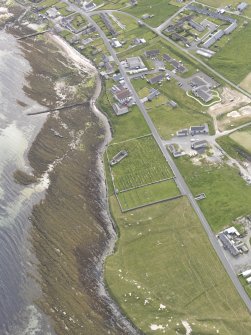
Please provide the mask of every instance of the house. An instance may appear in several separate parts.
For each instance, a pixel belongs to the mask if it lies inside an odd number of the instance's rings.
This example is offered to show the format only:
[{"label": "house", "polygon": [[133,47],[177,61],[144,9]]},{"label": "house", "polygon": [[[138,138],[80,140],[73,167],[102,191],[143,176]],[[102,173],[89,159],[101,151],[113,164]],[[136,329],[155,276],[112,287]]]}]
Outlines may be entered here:
[{"label": "house", "polygon": [[114,94],[114,98],[119,102],[122,104],[128,102],[132,99],[130,91],[126,88],[123,89],[118,92]]},{"label": "house", "polygon": [[237,10],[241,12],[245,10],[247,8],[248,4],[246,2],[242,2],[237,6]]},{"label": "house", "polygon": [[145,56],[148,58],[155,58],[158,54],[159,56],[160,51],[157,49],[153,50],[151,50],[145,51]]},{"label": "house", "polygon": [[196,150],[203,149],[208,147],[208,142],[205,140],[201,140],[203,141],[198,141],[191,144],[191,148],[194,150]]},{"label": "house", "polygon": [[190,82],[191,86],[194,87],[198,87],[207,85],[207,82],[205,81],[201,78],[199,76],[195,76],[195,78],[194,76]]},{"label": "house", "polygon": [[167,54],[163,54],[163,60],[164,60],[168,62],[169,62],[173,59]]},{"label": "house", "polygon": [[153,99],[159,95],[160,95],[160,93],[157,89],[151,88],[150,91],[150,93],[147,97],[148,101],[152,101]]},{"label": "house", "polygon": [[148,82],[152,85],[158,83],[159,83],[163,80],[164,76],[160,74],[161,75],[158,75],[148,80]]},{"label": "house", "polygon": [[198,97],[206,103],[210,102],[213,98],[213,96],[210,91],[202,89],[203,88],[198,88],[200,89],[194,89],[193,92],[196,97]]},{"label": "house", "polygon": [[230,240],[222,231],[218,236],[224,247],[226,249],[234,256],[236,256],[241,252],[238,249]]},{"label": "house", "polygon": [[209,129],[207,124],[203,124],[205,125],[197,126],[191,126],[190,129],[190,133],[192,136],[202,134],[209,134]]},{"label": "house", "polygon": [[125,114],[129,112],[129,111],[128,107],[124,106],[122,106],[118,104],[114,103],[116,104],[112,104],[114,105],[112,106],[114,111],[117,116]]}]

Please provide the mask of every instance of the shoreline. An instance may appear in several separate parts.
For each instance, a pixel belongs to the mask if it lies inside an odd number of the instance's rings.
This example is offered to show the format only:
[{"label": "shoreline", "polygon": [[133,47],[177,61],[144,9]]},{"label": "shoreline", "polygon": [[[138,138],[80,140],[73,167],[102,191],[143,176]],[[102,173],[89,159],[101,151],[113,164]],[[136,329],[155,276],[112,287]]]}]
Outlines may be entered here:
[{"label": "shoreline", "polygon": [[[90,99],[90,107],[92,111],[102,123],[105,132],[105,136],[100,146],[96,163],[97,167],[97,171],[100,176],[102,181],[100,187],[101,196],[104,196],[106,205],[104,211],[105,221],[110,222],[111,226],[107,226],[111,234],[109,243],[100,259],[98,268],[101,274],[102,282],[99,286],[99,295],[110,300],[110,306],[117,317],[122,317],[123,322],[130,330],[132,335],[142,334],[131,321],[122,311],[119,305],[111,295],[105,282],[104,269],[106,258],[110,256],[114,251],[115,245],[118,240],[118,236],[116,230],[116,224],[113,219],[110,210],[108,193],[104,162],[104,156],[106,148],[112,140],[112,132],[108,117],[96,106],[96,102],[100,96],[102,89],[102,83],[97,69],[91,62],[91,61],[81,54],[60,37],[54,34],[49,34],[54,42],[64,50],[66,57],[74,61],[74,64],[84,65],[87,69],[90,68],[95,78],[95,89],[91,98]],[[70,58],[72,54],[74,58]]]},{"label": "shoreline", "polygon": [[[54,34],[47,33],[48,38],[53,42],[63,55],[66,58],[77,68],[81,69],[88,74],[95,77],[95,88],[93,93],[89,100],[88,100],[90,108],[93,114],[101,121],[105,136],[99,145],[96,163],[96,171],[100,178],[99,190],[97,190],[100,195],[101,199],[105,199],[105,203],[102,209],[102,215],[106,223],[106,227],[109,232],[109,238],[104,242],[107,243],[104,251],[100,254],[98,263],[96,266],[99,276],[97,294],[107,302],[112,312],[113,318],[117,319],[123,328],[121,334],[126,332],[126,334],[139,334],[138,331],[128,318],[124,315],[120,309],[120,307],[112,297],[108,291],[105,283],[104,272],[104,264],[107,257],[112,254],[117,240],[117,236],[115,226],[111,216],[109,207],[104,164],[103,159],[106,147],[112,139],[112,133],[108,118],[100,111],[96,105],[96,102],[102,90],[102,83],[96,68],[89,60],[72,47],[60,37]],[[51,175],[55,172],[50,169],[48,177],[50,181],[47,186],[50,187]]]}]

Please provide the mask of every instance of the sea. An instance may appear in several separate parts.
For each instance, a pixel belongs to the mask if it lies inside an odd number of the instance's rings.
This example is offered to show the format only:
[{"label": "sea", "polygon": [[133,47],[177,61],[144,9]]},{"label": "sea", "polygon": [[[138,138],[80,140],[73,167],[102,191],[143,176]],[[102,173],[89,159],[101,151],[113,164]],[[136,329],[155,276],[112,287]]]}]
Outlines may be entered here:
[{"label": "sea", "polygon": [[39,202],[43,197],[49,181],[45,178],[35,186],[23,186],[15,182],[12,174],[18,169],[30,172],[27,156],[30,146],[43,125],[46,116],[42,115],[31,117],[26,113],[43,108],[37,102],[32,100],[24,94],[23,86],[27,85],[26,76],[32,70],[29,63],[24,57],[16,39],[5,31],[0,32],[0,335],[45,335],[54,334],[50,321],[38,308],[34,303],[41,293],[39,285],[39,275],[36,271],[36,261],[29,236],[31,225],[29,218],[34,204]]}]

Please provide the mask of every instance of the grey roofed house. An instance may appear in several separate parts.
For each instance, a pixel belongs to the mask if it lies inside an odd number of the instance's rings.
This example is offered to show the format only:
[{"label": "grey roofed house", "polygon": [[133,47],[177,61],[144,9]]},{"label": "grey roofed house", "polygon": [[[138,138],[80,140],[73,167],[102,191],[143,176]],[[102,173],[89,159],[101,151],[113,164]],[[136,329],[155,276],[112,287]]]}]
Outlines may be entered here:
[{"label": "grey roofed house", "polygon": [[151,50],[145,51],[145,56],[149,58],[153,58],[157,56],[158,54],[159,56],[160,51],[157,49],[153,49],[155,50]]},{"label": "grey roofed house", "polygon": [[187,71],[186,67],[185,67],[179,62],[173,59],[170,61],[169,62],[177,71],[182,73],[186,71]]},{"label": "grey roofed house", "polygon": [[184,66],[180,64],[176,69],[178,72],[183,73],[187,71],[187,68]]},{"label": "grey roofed house", "polygon": [[187,23],[193,28],[200,32],[203,32],[205,29],[206,28],[202,25],[192,20]]},{"label": "grey roofed house", "polygon": [[248,5],[246,2],[244,2],[240,3],[237,7],[237,10],[240,11],[242,11],[246,9]]},{"label": "grey roofed house", "polygon": [[195,126],[191,126],[190,128],[190,132],[192,136],[198,134],[207,134],[209,133],[209,129],[207,124],[203,124],[205,125]]},{"label": "grey roofed house", "polygon": [[218,236],[223,245],[225,249],[229,250],[229,251],[233,256],[237,256],[240,252],[237,247],[233,244],[231,242],[227,236],[222,232],[218,234]]},{"label": "grey roofed house", "polygon": [[198,141],[191,144],[191,148],[195,150],[202,149],[208,147],[208,142],[205,140],[200,140],[202,141]]},{"label": "grey roofed house", "polygon": [[117,116],[125,114],[129,112],[129,111],[128,107],[124,106],[121,106],[117,104],[113,104],[113,106],[112,106],[114,111]]},{"label": "grey roofed house", "polygon": [[151,88],[150,91],[150,93],[147,97],[147,98],[150,102],[152,100],[159,95],[160,95],[160,93],[157,89]]},{"label": "grey roofed house", "polygon": [[230,25],[224,30],[224,34],[227,34],[225,35],[232,33],[232,31],[234,31],[238,26],[237,21],[234,22]]},{"label": "grey roofed house", "polygon": [[195,77],[194,76],[190,82],[191,86],[197,86],[195,87],[203,86],[207,85],[207,82],[206,82],[201,78],[198,76]]},{"label": "grey roofed house", "polygon": [[205,102],[207,103],[208,102],[212,100],[213,98],[213,97],[210,91],[208,91],[198,88],[200,89],[193,90],[193,92],[196,96],[200,98]]},{"label": "grey roofed house", "polygon": [[172,60],[172,58],[167,54],[163,54],[163,60],[168,61],[168,62]]},{"label": "grey roofed house", "polygon": [[159,75],[158,75],[150,79],[149,80],[150,85],[151,84],[155,84],[161,82],[162,81],[164,76],[161,74]]},{"label": "grey roofed house", "polygon": [[131,57],[126,59],[127,64],[130,69],[136,69],[145,68],[145,65],[140,57]]}]

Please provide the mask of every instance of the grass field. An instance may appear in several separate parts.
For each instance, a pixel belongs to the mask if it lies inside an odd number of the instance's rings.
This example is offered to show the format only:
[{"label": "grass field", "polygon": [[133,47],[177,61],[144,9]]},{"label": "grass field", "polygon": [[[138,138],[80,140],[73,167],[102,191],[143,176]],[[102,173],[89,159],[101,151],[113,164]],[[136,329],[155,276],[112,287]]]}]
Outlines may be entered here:
[{"label": "grass field", "polygon": [[152,204],[157,202],[166,200],[181,195],[174,180],[172,179],[170,180],[164,181],[135,189],[124,192],[122,192],[117,195],[123,211],[129,210],[135,208],[145,205]]},{"label": "grass field", "polygon": [[[240,31],[236,31],[231,34],[230,40],[221,50],[216,53],[216,55],[209,60],[209,64],[227,78],[235,83],[240,83],[251,71],[251,64],[247,56],[251,51],[251,21]],[[242,46],[245,45],[245,48]]]},{"label": "grass field", "polygon": [[125,190],[142,186],[174,176],[158,146],[152,136],[146,136],[146,137],[135,139],[128,141],[115,144],[109,146],[107,152],[109,162],[120,150],[126,150],[129,155],[119,163],[111,168],[114,179],[115,187],[119,192]]},{"label": "grass field", "polygon": [[207,198],[199,202],[199,204],[211,227],[215,232],[219,232],[224,227],[231,225],[233,220],[244,215],[251,214],[251,187],[247,185],[245,181],[239,176],[239,169],[232,168],[225,164],[219,165],[217,166],[204,163],[201,166],[192,164],[192,162],[187,158],[181,158],[176,162],[194,195],[204,192]]},{"label": "grass field", "polygon": [[251,154],[251,128],[249,127],[244,130],[235,132],[230,135],[230,138],[235,141],[238,145],[242,146],[247,152]]},{"label": "grass field", "polygon": [[217,139],[217,143],[219,143],[222,148],[232,157],[238,160],[244,160],[248,157],[250,157],[251,159],[251,127],[246,127],[245,129],[237,131],[227,136],[224,136]]},{"label": "grass field", "polygon": [[[115,197],[110,197],[111,212],[116,219],[120,233],[120,238],[117,244],[115,254],[107,259],[105,269],[105,279],[109,290],[111,294],[121,307],[123,311],[145,335],[165,333],[169,335],[187,334],[181,322],[186,320],[192,328],[192,334],[205,335],[213,334],[236,335],[249,335],[251,331],[251,321],[250,316],[224,270],[211,246],[205,233],[196,215],[185,198],[137,210],[132,213],[122,214],[119,209]],[[155,330],[157,325],[161,329]]]}]

